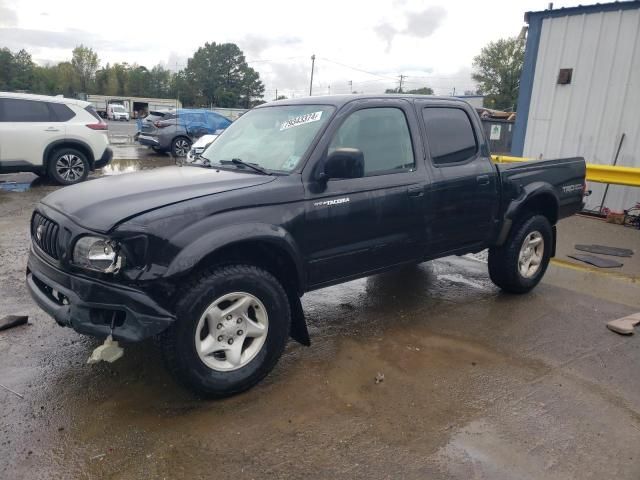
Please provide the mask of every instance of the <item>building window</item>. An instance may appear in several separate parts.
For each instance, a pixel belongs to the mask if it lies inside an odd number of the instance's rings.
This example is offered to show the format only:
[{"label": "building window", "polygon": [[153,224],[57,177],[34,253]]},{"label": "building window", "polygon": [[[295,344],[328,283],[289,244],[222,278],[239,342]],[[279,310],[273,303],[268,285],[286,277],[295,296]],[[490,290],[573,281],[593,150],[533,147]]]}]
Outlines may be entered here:
[{"label": "building window", "polygon": [[559,70],[559,74],[558,77],[557,84],[563,85],[570,84],[572,80],[572,75],[573,69],[571,68],[563,68]]}]

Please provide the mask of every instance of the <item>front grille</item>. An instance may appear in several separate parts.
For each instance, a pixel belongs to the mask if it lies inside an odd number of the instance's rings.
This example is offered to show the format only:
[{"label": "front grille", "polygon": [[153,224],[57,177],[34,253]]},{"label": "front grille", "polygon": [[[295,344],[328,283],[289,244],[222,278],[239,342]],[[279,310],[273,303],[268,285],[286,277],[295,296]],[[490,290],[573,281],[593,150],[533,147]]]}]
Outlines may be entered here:
[{"label": "front grille", "polygon": [[31,230],[32,239],[35,244],[48,255],[56,260],[59,258],[58,249],[58,239],[59,227],[56,223],[37,212],[35,212],[32,219]]}]

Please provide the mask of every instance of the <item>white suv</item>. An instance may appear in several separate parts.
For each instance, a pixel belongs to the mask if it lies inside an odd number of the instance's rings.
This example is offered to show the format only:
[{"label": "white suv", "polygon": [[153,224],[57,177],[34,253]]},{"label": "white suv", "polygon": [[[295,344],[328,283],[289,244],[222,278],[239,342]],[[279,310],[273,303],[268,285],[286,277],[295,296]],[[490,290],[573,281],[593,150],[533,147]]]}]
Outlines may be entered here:
[{"label": "white suv", "polygon": [[59,97],[0,92],[0,173],[25,172],[33,172],[41,176],[47,176],[59,184],[68,185],[80,182],[86,179],[90,170],[104,167],[112,159],[112,151],[108,146],[108,126],[101,119],[89,102]]}]

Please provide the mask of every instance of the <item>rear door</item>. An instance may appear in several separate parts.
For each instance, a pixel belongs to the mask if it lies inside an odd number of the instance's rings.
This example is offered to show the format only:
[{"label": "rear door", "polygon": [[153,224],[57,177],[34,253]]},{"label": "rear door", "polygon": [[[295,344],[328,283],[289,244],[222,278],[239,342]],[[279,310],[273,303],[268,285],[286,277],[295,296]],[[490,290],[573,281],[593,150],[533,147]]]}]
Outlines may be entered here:
[{"label": "rear door", "polygon": [[[412,260],[421,259],[424,254],[424,210],[426,179],[418,128],[414,112],[408,101],[395,100],[369,100],[346,105],[332,124],[314,153],[315,163],[306,173],[305,230],[302,245],[308,262],[309,284],[318,286]],[[329,180],[324,187],[316,181],[318,170],[323,171],[323,161],[331,151],[342,147],[356,148],[364,152],[365,176],[358,178]]]},{"label": "rear door", "polygon": [[2,146],[1,160],[4,167],[38,166],[42,165],[44,152],[47,146],[55,140],[63,140],[66,134],[65,129],[65,124],[57,118],[54,108],[47,102],[12,98],[0,98],[0,142]]},{"label": "rear door", "polygon": [[430,230],[431,234],[430,255],[435,256],[486,243],[492,234],[498,206],[498,186],[497,171],[491,161],[486,143],[476,116],[466,104],[447,102],[438,103],[424,101],[418,102],[425,128],[428,159],[431,163],[433,174],[432,205],[434,214],[431,220]]}]

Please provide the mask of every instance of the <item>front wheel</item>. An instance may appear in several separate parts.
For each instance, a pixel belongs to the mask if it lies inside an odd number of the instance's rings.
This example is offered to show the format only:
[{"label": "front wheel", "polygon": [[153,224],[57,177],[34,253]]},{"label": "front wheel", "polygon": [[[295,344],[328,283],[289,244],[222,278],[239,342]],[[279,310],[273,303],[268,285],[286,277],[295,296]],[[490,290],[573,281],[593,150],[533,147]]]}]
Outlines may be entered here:
[{"label": "front wheel", "polygon": [[252,387],[271,371],[282,354],[288,338],[291,315],[287,296],[281,284],[269,273],[257,267],[245,265],[232,265],[207,271],[188,285],[176,307],[177,321],[160,337],[165,362],[175,378],[197,393],[210,398],[219,398],[239,393]]},{"label": "front wheel", "polygon": [[535,287],[541,280],[548,266],[551,255],[553,237],[551,224],[547,218],[541,215],[531,215],[523,218],[515,224],[505,243],[501,246],[490,248],[488,262],[490,278],[495,284],[503,290],[512,293],[526,293]]}]

